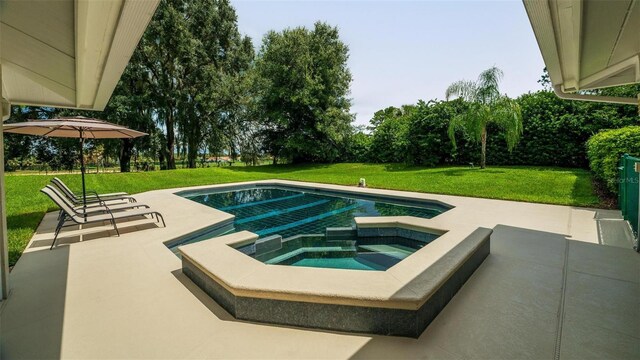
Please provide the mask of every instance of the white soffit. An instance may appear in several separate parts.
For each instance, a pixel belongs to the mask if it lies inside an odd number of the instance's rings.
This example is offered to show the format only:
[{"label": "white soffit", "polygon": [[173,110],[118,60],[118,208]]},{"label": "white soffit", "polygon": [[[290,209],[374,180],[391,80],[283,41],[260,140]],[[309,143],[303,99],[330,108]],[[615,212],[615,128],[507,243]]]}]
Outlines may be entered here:
[{"label": "white soffit", "polygon": [[102,110],[106,105],[120,77],[157,7],[159,0],[0,0],[2,87],[3,97],[15,104],[78,108],[96,110]]},{"label": "white soffit", "polygon": [[526,9],[551,79],[552,84],[564,92],[569,92],[628,84],[640,82],[640,0],[523,0]]}]

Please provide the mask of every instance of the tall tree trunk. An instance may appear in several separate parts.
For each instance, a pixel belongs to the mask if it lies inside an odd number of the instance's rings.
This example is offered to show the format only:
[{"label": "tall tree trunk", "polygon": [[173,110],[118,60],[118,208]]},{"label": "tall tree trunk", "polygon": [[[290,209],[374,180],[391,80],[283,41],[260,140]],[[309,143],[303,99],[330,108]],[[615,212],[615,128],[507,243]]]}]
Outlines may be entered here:
[{"label": "tall tree trunk", "polygon": [[175,147],[175,137],[174,126],[173,109],[170,108],[170,110],[167,115],[166,122],[165,120],[167,135],[166,153],[167,159],[167,169],[171,170],[172,169],[176,169],[174,149]]},{"label": "tall tree trunk", "polygon": [[186,155],[188,168],[197,168],[197,157],[199,148],[202,141],[202,133],[198,123],[195,121],[193,122],[187,122],[188,129],[183,135],[183,156]]},{"label": "tall tree trunk", "polygon": [[131,172],[130,164],[131,166],[131,160],[133,147],[133,140],[128,138],[124,138],[126,139],[122,139],[122,143],[119,160],[120,162],[120,172]]},{"label": "tall tree trunk", "polygon": [[198,147],[190,141],[187,150],[187,164],[188,168],[196,168],[197,153]]},{"label": "tall tree trunk", "polygon": [[160,170],[166,170],[167,168],[166,162],[165,159],[165,151],[167,150],[161,147],[158,153],[158,161],[159,159]]},{"label": "tall tree trunk", "polygon": [[486,127],[482,129],[481,140],[481,159],[480,168],[483,169],[486,167],[486,148],[487,132]]}]

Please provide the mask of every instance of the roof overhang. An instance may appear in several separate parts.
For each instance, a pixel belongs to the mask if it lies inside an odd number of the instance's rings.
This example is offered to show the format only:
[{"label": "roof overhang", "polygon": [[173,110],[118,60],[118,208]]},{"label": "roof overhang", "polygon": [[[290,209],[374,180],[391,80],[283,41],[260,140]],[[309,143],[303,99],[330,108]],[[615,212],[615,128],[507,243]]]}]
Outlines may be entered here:
[{"label": "roof overhang", "polygon": [[[523,0],[529,18],[532,26],[552,83],[556,92],[566,93],[636,83],[640,82],[640,0],[619,0],[613,1],[591,0]],[[637,103],[638,99],[630,99],[628,103]]]},{"label": "roof overhang", "polygon": [[160,0],[0,0],[2,87],[2,97],[14,104],[76,108],[92,110],[103,110],[130,58],[154,13]]}]

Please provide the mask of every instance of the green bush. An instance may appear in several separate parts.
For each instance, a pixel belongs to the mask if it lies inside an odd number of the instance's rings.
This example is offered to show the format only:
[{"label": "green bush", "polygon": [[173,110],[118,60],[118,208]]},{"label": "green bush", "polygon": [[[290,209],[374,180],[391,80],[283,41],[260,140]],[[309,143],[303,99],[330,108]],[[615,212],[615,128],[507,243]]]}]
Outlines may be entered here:
[{"label": "green bush", "polygon": [[408,116],[402,115],[403,116],[387,119],[376,128],[371,139],[369,150],[369,157],[371,161],[378,163],[384,163],[407,162],[406,156],[408,144],[407,139],[407,134],[409,130],[410,120]]},{"label": "green bush", "polygon": [[5,171],[9,171],[7,172],[13,171],[20,170],[21,164],[20,160],[15,158],[13,159],[9,159],[5,161]]},{"label": "green bush", "polygon": [[433,166],[442,164],[459,163],[461,158],[463,162],[478,162],[478,151],[467,152],[470,144],[474,150],[479,147],[469,143],[463,133],[457,134],[458,146],[455,150],[448,134],[449,120],[464,111],[467,105],[460,98],[452,101],[419,101],[411,115],[409,129],[407,135],[408,147],[406,156],[409,164]]},{"label": "green bush", "polygon": [[592,136],[587,142],[587,153],[590,167],[594,174],[597,180],[604,182],[609,190],[615,194],[618,192],[618,169],[620,156],[627,153],[633,156],[640,156],[640,126],[629,126],[624,128],[602,131]]},{"label": "green bush", "polygon": [[614,129],[632,125],[637,123],[637,107],[602,103],[564,100],[557,97],[554,93],[545,90],[520,96],[517,100],[522,109],[524,131],[520,142],[512,152],[506,151],[506,144],[502,135],[490,128],[487,153],[487,163],[493,165],[529,165],[575,167],[588,167],[588,162],[585,144],[590,137],[603,129]]},{"label": "green bush", "polygon": [[[487,165],[523,165],[573,167],[585,168],[589,165],[586,152],[585,143],[592,135],[603,129],[614,129],[636,124],[638,120],[637,107],[629,105],[606,104],[590,102],[562,100],[551,91],[540,91],[522,95],[516,100],[522,109],[523,121],[523,133],[520,141],[513,151],[508,151],[504,135],[498,128],[490,125],[487,129]],[[411,164],[432,166],[437,165],[456,164],[465,165],[479,162],[480,144],[469,140],[463,132],[455,136],[459,139],[458,147],[454,150],[447,134],[448,125],[451,118],[465,109],[466,105],[463,100],[458,100],[445,102],[439,101],[419,102],[415,105],[405,106],[397,111],[381,110],[371,123],[376,126],[372,134],[372,141],[368,161],[377,162],[402,162]]]},{"label": "green bush", "polygon": [[361,131],[357,131],[349,136],[347,140],[344,145],[343,156],[339,159],[344,162],[365,162],[369,160],[369,151],[371,144],[372,139],[371,136]]}]

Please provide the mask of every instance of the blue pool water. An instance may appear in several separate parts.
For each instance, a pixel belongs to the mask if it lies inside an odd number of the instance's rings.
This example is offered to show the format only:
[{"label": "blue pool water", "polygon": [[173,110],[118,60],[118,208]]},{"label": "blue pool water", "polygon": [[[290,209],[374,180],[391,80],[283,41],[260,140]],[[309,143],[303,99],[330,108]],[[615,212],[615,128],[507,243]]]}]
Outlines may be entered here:
[{"label": "blue pool water", "polygon": [[[282,247],[275,251],[257,255],[246,249],[241,250],[265,263],[295,266],[333,268],[364,270],[386,270],[438,236],[434,236],[426,240],[418,241],[394,237],[376,238],[349,238],[329,241],[323,237],[327,228],[351,227],[355,224],[354,217],[391,216],[412,216],[424,218],[431,218],[447,210],[447,206],[429,202],[411,202],[392,199],[383,199],[348,196],[319,191],[303,191],[296,189],[269,187],[255,187],[249,188],[182,195],[189,199],[210,207],[235,215],[233,229],[226,232],[247,230],[257,234],[262,238],[277,235],[282,237]],[[206,239],[212,236],[201,236],[181,243],[181,245]]]},{"label": "blue pool water", "polygon": [[285,238],[301,234],[324,234],[326,227],[345,227],[354,225],[354,217],[387,216],[402,216],[407,215],[424,218],[431,218],[447,210],[442,205],[430,203],[425,203],[421,206],[396,204],[380,201],[339,196],[320,193],[276,188],[252,188],[229,191],[194,195],[185,197],[197,202],[237,216],[234,223],[235,231],[247,230],[262,236],[278,234]]},{"label": "blue pool water", "polygon": [[281,248],[262,253],[256,253],[253,245],[247,245],[237,249],[267,264],[273,264],[306,267],[334,268],[358,270],[385,270],[401,261],[436,238],[438,235],[430,235],[426,238],[421,240],[415,240],[399,237],[357,237],[327,240],[323,235],[305,235],[291,238],[281,243]]}]

